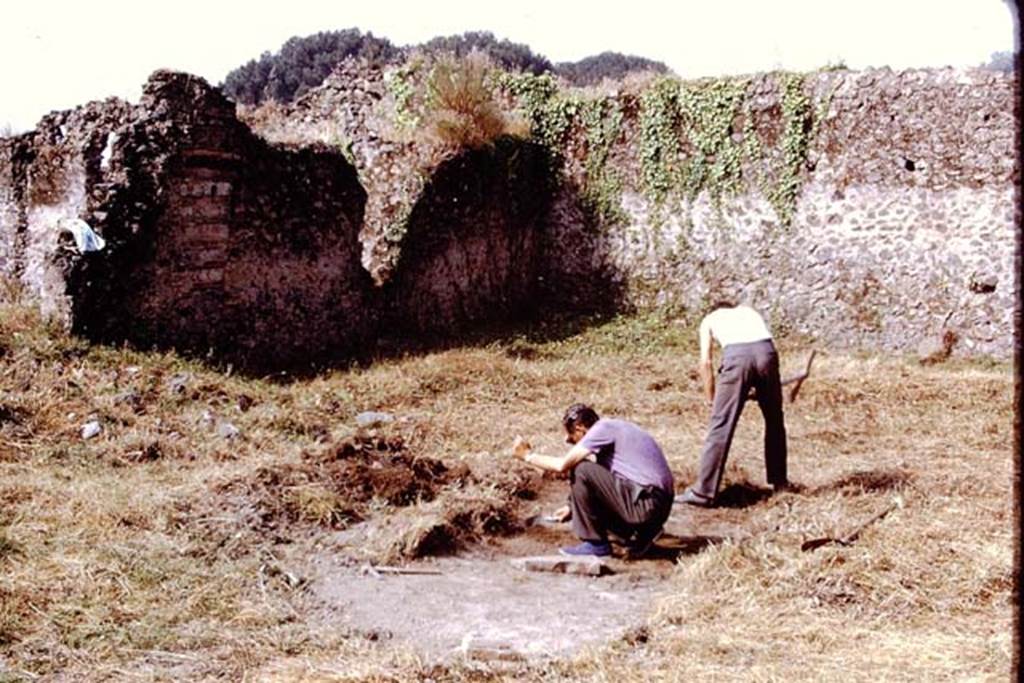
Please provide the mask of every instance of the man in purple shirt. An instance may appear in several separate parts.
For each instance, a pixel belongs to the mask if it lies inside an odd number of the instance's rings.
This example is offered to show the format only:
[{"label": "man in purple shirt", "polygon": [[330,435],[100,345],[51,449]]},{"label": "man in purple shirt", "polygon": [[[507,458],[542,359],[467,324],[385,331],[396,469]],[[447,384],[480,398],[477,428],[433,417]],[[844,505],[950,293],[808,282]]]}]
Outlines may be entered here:
[{"label": "man in purple shirt", "polygon": [[608,534],[613,534],[625,543],[632,558],[646,553],[660,533],[672,507],[674,483],[667,461],[655,440],[637,425],[624,420],[600,418],[592,408],[583,404],[574,404],[564,413],[563,422],[571,448],[563,457],[533,453],[529,443],[517,436],[513,446],[513,455],[538,469],[570,474],[570,508],[573,530],[581,540],[580,544],[560,549],[561,554],[604,556],[612,554]]}]

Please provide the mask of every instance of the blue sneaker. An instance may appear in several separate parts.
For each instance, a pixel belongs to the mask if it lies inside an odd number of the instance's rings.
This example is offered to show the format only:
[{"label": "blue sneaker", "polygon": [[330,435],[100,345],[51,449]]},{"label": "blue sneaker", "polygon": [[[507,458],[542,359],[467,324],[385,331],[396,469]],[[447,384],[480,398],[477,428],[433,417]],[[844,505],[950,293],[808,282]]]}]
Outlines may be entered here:
[{"label": "blue sneaker", "polygon": [[574,546],[563,547],[558,550],[560,554],[568,556],[590,556],[603,557],[611,555],[612,551],[611,546],[608,542],[602,541],[594,543],[588,541],[584,541],[579,544]]}]

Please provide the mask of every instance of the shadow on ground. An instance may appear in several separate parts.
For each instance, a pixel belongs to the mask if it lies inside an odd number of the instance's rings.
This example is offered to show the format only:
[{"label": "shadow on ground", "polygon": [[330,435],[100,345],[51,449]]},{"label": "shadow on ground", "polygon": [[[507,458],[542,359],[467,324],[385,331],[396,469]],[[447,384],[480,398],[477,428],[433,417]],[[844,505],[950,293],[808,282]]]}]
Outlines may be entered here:
[{"label": "shadow on ground", "polygon": [[858,471],[823,485],[816,487],[808,492],[814,495],[825,493],[838,492],[848,495],[853,495],[870,492],[900,491],[911,485],[914,477],[913,473],[906,470],[895,468],[883,468],[874,470]]},{"label": "shadow on ground", "polygon": [[727,539],[720,536],[712,535],[679,535],[664,533],[642,559],[647,560],[675,562],[684,556],[695,555],[699,553],[710,546],[720,543]]},{"label": "shadow on ground", "polygon": [[716,506],[722,508],[746,508],[757,504],[773,496],[773,489],[760,487],[747,483],[729,484],[721,490],[716,499]]}]

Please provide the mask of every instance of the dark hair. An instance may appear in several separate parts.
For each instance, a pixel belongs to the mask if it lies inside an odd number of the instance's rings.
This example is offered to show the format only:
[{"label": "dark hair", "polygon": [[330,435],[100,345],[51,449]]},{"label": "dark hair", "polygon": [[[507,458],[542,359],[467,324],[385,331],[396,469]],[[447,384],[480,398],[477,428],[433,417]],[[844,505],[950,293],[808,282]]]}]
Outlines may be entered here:
[{"label": "dark hair", "polygon": [[731,300],[725,299],[720,299],[715,301],[705,309],[705,315],[722,308],[735,308],[737,304]]},{"label": "dark hair", "polygon": [[574,403],[566,411],[561,421],[567,432],[572,430],[577,423],[581,423],[588,428],[597,422],[599,418],[598,414],[590,407],[585,404],[579,403]]}]

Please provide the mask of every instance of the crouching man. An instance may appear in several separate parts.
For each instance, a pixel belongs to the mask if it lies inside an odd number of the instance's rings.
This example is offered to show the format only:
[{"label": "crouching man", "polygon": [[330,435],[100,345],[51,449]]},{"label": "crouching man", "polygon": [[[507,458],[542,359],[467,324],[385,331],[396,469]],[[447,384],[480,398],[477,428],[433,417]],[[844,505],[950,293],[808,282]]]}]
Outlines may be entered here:
[{"label": "crouching man", "polygon": [[600,418],[592,408],[583,404],[574,404],[568,408],[562,420],[571,449],[562,457],[533,453],[529,443],[517,436],[512,451],[514,456],[539,469],[569,474],[571,483],[569,502],[573,532],[582,540],[580,544],[560,549],[561,554],[579,556],[607,556],[611,554],[610,534],[625,544],[631,557],[640,557],[648,551],[660,533],[672,509],[674,485],[672,474],[660,447],[652,437],[638,426],[625,420]]}]

